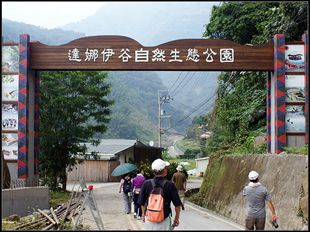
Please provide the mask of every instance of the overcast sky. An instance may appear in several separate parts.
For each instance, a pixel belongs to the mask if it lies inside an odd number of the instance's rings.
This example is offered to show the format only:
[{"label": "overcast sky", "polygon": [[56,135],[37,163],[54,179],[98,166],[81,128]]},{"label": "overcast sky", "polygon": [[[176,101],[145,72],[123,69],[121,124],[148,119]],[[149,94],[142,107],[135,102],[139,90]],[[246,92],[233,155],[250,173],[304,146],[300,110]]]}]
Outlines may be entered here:
[{"label": "overcast sky", "polygon": [[89,16],[94,14],[97,10],[105,4],[108,4],[105,2],[40,2],[27,2],[19,1],[21,2],[2,1],[2,17],[8,19],[16,21],[43,27],[49,29],[63,26],[69,23],[78,21],[83,19]]}]

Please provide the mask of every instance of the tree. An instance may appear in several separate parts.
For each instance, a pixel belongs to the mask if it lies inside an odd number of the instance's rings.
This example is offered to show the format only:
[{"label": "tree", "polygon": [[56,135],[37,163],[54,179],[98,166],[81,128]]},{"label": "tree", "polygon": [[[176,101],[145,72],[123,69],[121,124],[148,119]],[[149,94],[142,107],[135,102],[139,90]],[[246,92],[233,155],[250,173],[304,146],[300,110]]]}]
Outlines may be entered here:
[{"label": "tree", "polygon": [[[247,153],[254,151],[254,148],[249,146],[251,140],[257,135],[266,134],[266,73],[262,72],[234,72],[230,73],[222,73],[219,78],[218,97],[214,111],[216,116],[212,118],[216,121],[211,123],[213,133],[212,137],[208,139],[207,148],[208,153],[221,149],[223,154],[227,150],[242,146],[242,150]],[[271,41],[274,35],[280,33],[285,35],[286,40],[300,40],[302,35],[307,30],[308,2],[242,2],[238,1],[236,2],[224,2],[219,6],[214,6],[212,12],[209,24],[205,28],[204,36],[208,38],[215,38],[231,40],[240,44],[261,44]]]},{"label": "tree", "polygon": [[107,74],[103,72],[87,71],[88,72],[70,71],[59,71],[55,72],[44,72],[40,73],[41,81],[40,89],[41,93],[40,112],[40,160],[39,173],[44,182],[48,184],[51,189],[56,190],[60,181],[64,190],[66,189],[66,170],[77,164],[77,160],[78,156],[84,156],[86,159],[86,149],[85,142],[98,143],[99,139],[94,139],[96,133],[104,133],[107,129],[107,124],[110,119],[110,106],[114,103],[105,97],[110,91],[110,85],[105,82]]},{"label": "tree", "polygon": [[239,1],[235,2],[225,2],[219,6],[213,6],[212,12],[209,23],[206,27],[206,31],[204,33],[204,37],[225,39],[233,41],[242,44],[250,43],[254,35],[256,35],[259,33],[256,25],[261,22],[266,20],[265,13],[267,11],[271,8],[280,4],[277,2],[242,2]]},{"label": "tree", "polygon": [[302,35],[307,29],[308,5],[308,1],[295,2],[297,1],[289,2],[285,1],[273,2],[225,2],[219,6],[213,6],[209,24],[206,25],[204,36],[210,38],[217,38],[230,40],[242,44],[251,43],[255,44],[268,42],[272,39],[274,34],[285,34],[286,40],[300,40]]},{"label": "tree", "polygon": [[293,41],[300,40],[302,35],[307,30],[308,16],[308,1],[295,1],[293,2],[280,2],[275,6],[267,10],[264,14],[265,20],[259,22],[256,26],[259,32],[258,34],[254,36],[252,42],[255,43],[264,43],[272,38],[274,34],[285,34],[286,41]]}]

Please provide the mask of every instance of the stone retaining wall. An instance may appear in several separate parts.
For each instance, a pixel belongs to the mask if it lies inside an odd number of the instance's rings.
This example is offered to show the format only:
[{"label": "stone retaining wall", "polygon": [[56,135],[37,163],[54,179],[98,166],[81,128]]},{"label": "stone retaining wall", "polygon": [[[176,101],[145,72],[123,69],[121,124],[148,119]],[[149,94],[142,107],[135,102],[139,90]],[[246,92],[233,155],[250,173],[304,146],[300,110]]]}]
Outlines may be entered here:
[{"label": "stone retaining wall", "polygon": [[[194,195],[194,202],[202,206],[215,211],[244,225],[245,215],[245,201],[242,192],[244,186],[248,184],[248,175],[249,171],[254,170],[260,174],[259,179],[262,184],[266,186],[272,198],[278,217],[279,229],[284,230],[301,230],[309,228],[304,222],[308,217],[308,156],[302,155],[294,155],[282,154],[280,155],[256,155],[238,156],[216,157],[211,157],[202,185],[198,194]],[[270,222],[270,210],[267,208],[267,218],[265,230],[272,229]]]}]

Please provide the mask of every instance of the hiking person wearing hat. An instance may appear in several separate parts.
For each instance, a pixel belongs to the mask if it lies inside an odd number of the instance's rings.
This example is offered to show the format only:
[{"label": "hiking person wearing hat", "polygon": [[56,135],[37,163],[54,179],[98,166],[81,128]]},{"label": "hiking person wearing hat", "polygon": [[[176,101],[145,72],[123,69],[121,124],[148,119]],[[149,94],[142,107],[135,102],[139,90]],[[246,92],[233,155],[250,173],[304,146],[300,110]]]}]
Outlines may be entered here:
[{"label": "hiking person wearing hat", "polygon": [[184,211],[184,200],[185,196],[184,194],[186,190],[187,177],[183,171],[183,167],[180,165],[178,165],[176,169],[178,171],[174,173],[172,177],[172,182],[175,184],[176,188],[178,191],[182,204],[182,208]]},{"label": "hiking person wearing hat", "polygon": [[[170,163],[161,159],[156,159],[152,164],[152,170],[155,175],[153,179],[145,180],[141,188],[141,189],[138,201],[142,208],[142,219],[144,223],[146,230],[171,230],[171,226],[175,227],[179,225],[180,208],[183,205],[179,197],[178,192],[174,184],[170,181],[166,179],[168,171],[167,167]],[[171,219],[172,211],[170,206],[171,201],[175,207],[175,214],[172,224]]]},{"label": "hiking person wearing hat", "polygon": [[271,200],[271,197],[266,188],[260,183],[258,178],[259,174],[255,171],[250,171],[248,177],[250,181],[248,185],[243,188],[243,194],[246,198],[247,202],[246,211],[247,213],[245,223],[246,230],[260,230],[264,230],[265,226],[266,217],[265,204],[266,200],[268,206],[271,211],[272,215],[272,220],[274,223],[277,219],[275,209]]}]

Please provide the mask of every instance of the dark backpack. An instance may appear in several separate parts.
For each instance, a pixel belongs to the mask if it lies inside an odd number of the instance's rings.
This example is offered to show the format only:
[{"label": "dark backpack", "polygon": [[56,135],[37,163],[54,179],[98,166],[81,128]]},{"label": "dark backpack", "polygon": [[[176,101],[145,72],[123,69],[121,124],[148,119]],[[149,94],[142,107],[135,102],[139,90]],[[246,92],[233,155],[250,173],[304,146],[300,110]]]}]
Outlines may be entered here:
[{"label": "dark backpack", "polygon": [[132,191],[132,186],[131,179],[124,179],[123,190],[124,193],[127,194]]}]

